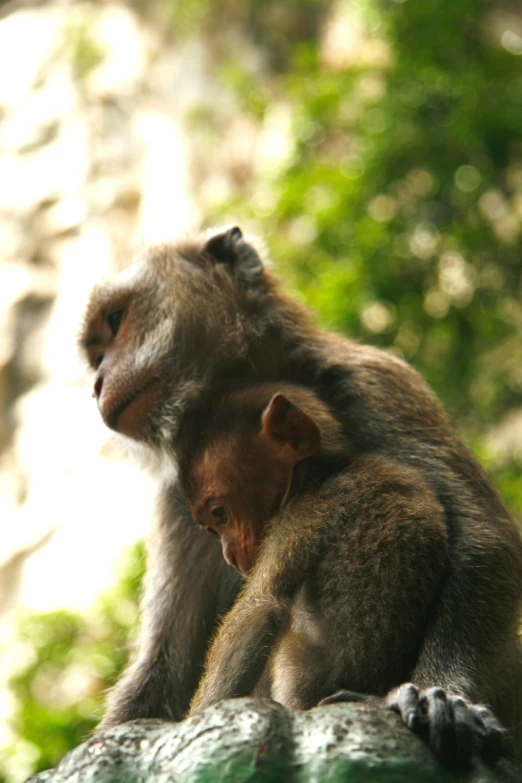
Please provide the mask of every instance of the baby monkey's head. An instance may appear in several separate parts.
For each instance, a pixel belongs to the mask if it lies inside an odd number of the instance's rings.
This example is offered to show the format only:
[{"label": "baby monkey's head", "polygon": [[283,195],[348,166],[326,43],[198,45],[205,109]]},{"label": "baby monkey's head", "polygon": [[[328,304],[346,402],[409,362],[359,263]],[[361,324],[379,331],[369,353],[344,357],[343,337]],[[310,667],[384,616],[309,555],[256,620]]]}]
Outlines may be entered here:
[{"label": "baby monkey's head", "polygon": [[196,523],[220,538],[225,559],[245,576],[250,572],[256,560],[267,522],[277,513],[302,486],[306,475],[320,471],[320,464],[336,462],[346,451],[340,425],[326,405],[311,391],[303,387],[277,384],[263,384],[226,395],[215,403],[199,420],[194,444],[180,460],[182,482],[190,509]]}]

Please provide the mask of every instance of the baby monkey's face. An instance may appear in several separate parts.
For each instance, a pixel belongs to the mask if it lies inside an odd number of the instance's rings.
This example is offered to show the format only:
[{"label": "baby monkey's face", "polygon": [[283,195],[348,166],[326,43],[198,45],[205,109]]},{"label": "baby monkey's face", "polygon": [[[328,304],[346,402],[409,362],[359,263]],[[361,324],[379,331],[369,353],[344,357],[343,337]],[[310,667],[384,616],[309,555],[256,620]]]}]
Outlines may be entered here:
[{"label": "baby monkey's face", "polygon": [[185,484],[186,497],[194,520],[210,532],[219,536],[225,559],[245,576],[250,572],[258,557],[260,545],[266,533],[268,521],[277,513],[289,496],[295,465],[317,453],[321,440],[319,429],[313,419],[281,393],[265,387],[260,387],[263,397],[257,425],[241,423],[241,418],[233,415],[235,410],[242,411],[237,402],[251,397],[259,405],[256,389],[245,392],[234,401],[230,398],[227,421],[235,422],[217,435],[210,434],[206,446],[192,459]]},{"label": "baby monkey's face", "polygon": [[267,522],[279,509],[285,497],[292,475],[292,465],[279,457],[278,450],[261,432],[250,432],[245,434],[232,433],[208,445],[194,463],[190,472],[189,506],[195,521],[209,532],[220,537],[225,560],[246,576],[255,564]]}]

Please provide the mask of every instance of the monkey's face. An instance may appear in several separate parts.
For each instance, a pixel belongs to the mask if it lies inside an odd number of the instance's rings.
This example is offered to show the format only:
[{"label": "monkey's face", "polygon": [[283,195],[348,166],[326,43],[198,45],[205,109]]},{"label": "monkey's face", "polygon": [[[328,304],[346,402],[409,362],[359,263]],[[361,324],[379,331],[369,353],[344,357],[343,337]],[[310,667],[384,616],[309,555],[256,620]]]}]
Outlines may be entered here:
[{"label": "monkey's face", "polygon": [[[162,349],[156,340],[156,361],[151,361],[153,353],[147,346],[151,338],[157,334],[157,292],[150,286],[144,268],[134,268],[114,284],[95,290],[92,296],[81,341],[90,365],[95,372],[93,395],[96,399],[100,413],[107,426],[123,434],[139,439],[145,435],[148,425],[149,413],[161,398],[163,379],[159,371],[157,351]],[[148,330],[143,329],[144,324],[148,324]]]},{"label": "monkey's face", "polygon": [[113,283],[98,288],[92,293],[79,342],[95,372],[94,393],[102,417],[107,426],[131,438],[169,449],[179,430],[181,416],[208,386],[217,373],[224,373],[246,359],[252,339],[259,339],[262,331],[259,321],[252,318],[256,293],[263,289],[263,268],[257,252],[244,240],[239,229],[177,245],[160,246],[149,251],[142,262],[132,267]]},{"label": "monkey's face", "polygon": [[187,497],[192,515],[195,521],[209,532],[220,538],[225,559],[245,576],[250,572],[257,559],[268,520],[279,510],[291,478],[291,467],[288,463],[275,459],[274,451],[260,433],[240,434],[232,433],[213,442],[205,448],[196,460],[189,474]]}]

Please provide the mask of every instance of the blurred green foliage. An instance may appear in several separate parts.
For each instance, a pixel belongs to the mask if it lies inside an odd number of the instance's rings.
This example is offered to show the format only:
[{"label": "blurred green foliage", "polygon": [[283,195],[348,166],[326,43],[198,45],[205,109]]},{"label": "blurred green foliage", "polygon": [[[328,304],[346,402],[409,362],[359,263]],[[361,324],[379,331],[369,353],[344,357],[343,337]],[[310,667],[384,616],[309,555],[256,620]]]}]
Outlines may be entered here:
[{"label": "blurred green foliage", "polygon": [[21,621],[20,640],[20,655],[25,664],[10,681],[17,708],[11,726],[18,740],[12,746],[11,760],[19,756],[32,759],[34,772],[55,766],[67,751],[84,741],[101,717],[104,692],[117,678],[127,660],[129,641],[136,627],[138,613],[137,600],[145,559],[143,544],[139,544],[128,550],[117,586],[94,606],[90,612],[81,616],[68,611],[59,611],[26,617]]},{"label": "blurred green foliage", "polygon": [[[234,179],[226,199],[205,204],[209,220],[236,217],[261,226],[288,286],[315,308],[323,325],[390,349],[414,363],[440,395],[459,427],[494,477],[512,510],[522,517],[521,455],[508,450],[493,453],[488,445],[488,430],[522,404],[522,39],[512,31],[495,36],[495,19],[505,6],[490,0],[421,0],[354,0],[348,3],[319,0],[296,3],[291,0],[218,0],[178,0],[167,3],[175,35],[202,34],[207,37],[221,86],[233,96],[237,111],[257,127],[264,142],[255,170]],[[62,614],[30,619],[25,626],[26,639],[35,649],[35,659],[12,683],[20,705],[16,727],[19,737],[38,749],[37,769],[51,765],[92,728],[103,690],[121,669],[127,636],[132,625],[125,607],[134,606],[138,573],[134,565],[119,586],[87,619]],[[77,666],[89,669],[92,687],[72,704],[47,703],[37,683],[58,678]],[[194,115],[194,131],[202,140],[199,166],[211,170],[221,129],[211,108],[204,107]],[[236,32],[260,55],[254,68],[247,57],[244,63],[225,33]],[[329,34],[319,35],[326,20]]]}]

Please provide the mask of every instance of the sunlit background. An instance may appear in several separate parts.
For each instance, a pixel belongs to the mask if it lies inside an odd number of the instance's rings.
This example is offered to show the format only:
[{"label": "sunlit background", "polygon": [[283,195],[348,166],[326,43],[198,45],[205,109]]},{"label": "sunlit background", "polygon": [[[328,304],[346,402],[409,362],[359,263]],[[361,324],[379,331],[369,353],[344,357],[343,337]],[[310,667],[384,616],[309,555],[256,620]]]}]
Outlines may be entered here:
[{"label": "sunlit background", "polygon": [[143,245],[168,239],[197,226],[235,221],[263,235],[289,290],[312,305],[324,325],[389,349],[416,365],[442,397],[457,426],[488,469],[517,519],[522,517],[522,11],[520,0],[421,0],[161,0],[128,2],[0,2],[0,745],[0,780],[11,783],[52,764],[88,733],[100,715],[104,690],[120,671],[136,617],[136,598],[144,558],[137,542],[149,528],[155,494],[150,479],[129,463],[98,420],[88,375],[76,351],[76,333],[91,284],[127,263]]}]

